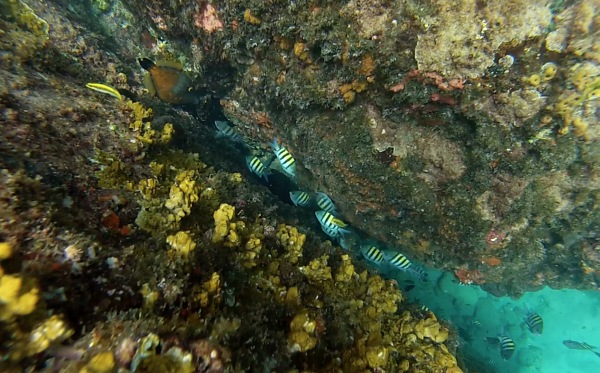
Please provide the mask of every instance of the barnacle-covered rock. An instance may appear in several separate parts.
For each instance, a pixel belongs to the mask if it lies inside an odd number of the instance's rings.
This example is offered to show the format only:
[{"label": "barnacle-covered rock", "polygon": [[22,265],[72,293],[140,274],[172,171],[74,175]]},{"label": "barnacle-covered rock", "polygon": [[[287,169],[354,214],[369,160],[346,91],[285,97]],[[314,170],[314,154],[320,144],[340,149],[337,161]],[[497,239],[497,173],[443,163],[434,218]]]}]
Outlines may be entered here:
[{"label": "barnacle-covered rock", "polygon": [[426,32],[420,34],[415,50],[415,56],[420,71],[436,71],[447,77],[460,77],[475,78],[483,75],[487,68],[493,65],[496,54],[502,44],[518,45],[527,39],[541,35],[550,24],[552,15],[549,6],[543,1],[534,2],[519,0],[510,0],[481,3],[474,0],[462,0],[457,2],[439,1],[433,2],[434,11],[432,16],[422,17],[421,23]]},{"label": "barnacle-covered rock", "polygon": [[598,26],[600,23],[600,1],[596,0],[578,1],[562,11],[555,16],[555,23],[556,29],[548,34],[546,41],[546,48],[551,51],[558,52],[569,52],[581,57],[600,63],[600,47],[597,40],[600,36],[600,29]]}]

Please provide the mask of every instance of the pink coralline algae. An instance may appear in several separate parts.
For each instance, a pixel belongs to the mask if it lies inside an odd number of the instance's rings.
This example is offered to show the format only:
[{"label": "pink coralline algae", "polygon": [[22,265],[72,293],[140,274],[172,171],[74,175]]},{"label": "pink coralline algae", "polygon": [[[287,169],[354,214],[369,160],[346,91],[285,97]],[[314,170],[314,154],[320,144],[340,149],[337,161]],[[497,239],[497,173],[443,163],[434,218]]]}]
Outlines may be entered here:
[{"label": "pink coralline algae", "polygon": [[223,23],[218,17],[216,10],[211,4],[206,3],[202,6],[200,11],[194,15],[194,23],[195,27],[200,28],[204,30],[209,33],[212,33],[223,28]]}]

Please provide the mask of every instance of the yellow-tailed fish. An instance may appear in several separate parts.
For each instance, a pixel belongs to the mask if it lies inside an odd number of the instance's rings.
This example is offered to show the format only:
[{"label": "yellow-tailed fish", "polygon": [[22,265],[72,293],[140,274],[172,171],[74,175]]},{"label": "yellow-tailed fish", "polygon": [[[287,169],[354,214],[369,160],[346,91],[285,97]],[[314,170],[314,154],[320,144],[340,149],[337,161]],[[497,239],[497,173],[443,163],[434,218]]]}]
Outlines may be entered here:
[{"label": "yellow-tailed fish", "polygon": [[86,84],[86,87],[89,89],[109,95],[116,98],[120,100],[122,100],[122,96],[120,92],[116,89],[107,85],[100,83],[93,83],[91,82]]},{"label": "yellow-tailed fish", "polygon": [[326,194],[322,192],[317,192],[316,194],[315,192],[315,197],[317,205],[320,209],[335,214],[337,213],[336,208],[333,202],[330,197]]},{"label": "yellow-tailed fish", "polygon": [[286,148],[278,144],[277,139],[272,139],[274,140],[270,144],[276,156],[279,161],[284,172],[293,177],[295,176],[296,168],[296,164],[294,159]]},{"label": "yellow-tailed fish", "polygon": [[301,191],[290,191],[289,194],[291,201],[297,206],[305,207],[309,204],[310,200],[310,197],[308,193]]},{"label": "yellow-tailed fish", "polygon": [[183,70],[183,65],[177,61],[159,60],[154,62],[146,58],[138,59],[139,64],[148,72],[144,77],[144,85],[151,96],[155,95],[163,101],[174,104],[197,104],[200,98],[197,92],[193,91],[193,83],[191,79]]},{"label": "yellow-tailed fish", "polygon": [[339,234],[343,234],[350,233],[350,231],[344,228],[348,225],[342,221],[334,216],[330,213],[326,211],[321,210],[316,212],[314,212],[323,229],[329,236],[337,238]]}]

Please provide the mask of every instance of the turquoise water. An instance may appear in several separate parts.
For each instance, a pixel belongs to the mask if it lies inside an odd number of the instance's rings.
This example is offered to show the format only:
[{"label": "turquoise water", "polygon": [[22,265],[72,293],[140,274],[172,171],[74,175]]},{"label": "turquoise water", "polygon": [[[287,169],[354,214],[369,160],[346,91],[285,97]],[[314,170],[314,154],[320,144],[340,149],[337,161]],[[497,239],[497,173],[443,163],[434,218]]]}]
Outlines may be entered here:
[{"label": "turquoise water", "polygon": [[[554,290],[547,287],[537,292],[531,292],[516,300],[506,297],[495,297],[482,290],[477,286],[464,286],[457,283],[451,273],[444,273],[434,270],[428,270],[429,282],[425,283],[414,280],[416,287],[408,292],[409,299],[427,305],[439,318],[444,320],[459,331],[460,339],[459,355],[468,367],[478,367],[477,372],[552,373],[600,372],[600,358],[590,351],[567,349],[561,341],[568,339],[586,343],[600,348],[600,291]],[[504,327],[516,344],[516,351],[510,360],[504,361],[500,356],[498,347],[484,341],[485,337],[496,337]],[[523,320],[527,307],[539,313],[544,321],[544,329],[541,335],[532,334]],[[392,275],[403,288],[407,282],[412,278],[401,272],[396,272]]]}]

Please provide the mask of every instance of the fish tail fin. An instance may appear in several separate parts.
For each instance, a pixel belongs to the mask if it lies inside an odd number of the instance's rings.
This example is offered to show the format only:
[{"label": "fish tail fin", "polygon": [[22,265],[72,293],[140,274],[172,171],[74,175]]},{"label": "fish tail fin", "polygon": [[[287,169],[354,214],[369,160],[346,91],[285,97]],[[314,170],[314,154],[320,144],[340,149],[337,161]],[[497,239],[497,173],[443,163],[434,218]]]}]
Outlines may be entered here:
[{"label": "fish tail fin", "polygon": [[414,265],[411,265],[407,270],[414,276],[420,280],[424,282],[428,282],[428,276],[426,272],[421,268]]},{"label": "fish tail fin", "polygon": [[155,63],[149,59],[147,58],[142,58],[138,59],[138,63],[142,66],[141,67],[148,71],[149,70],[156,65],[155,64]]},{"label": "fish tail fin", "polygon": [[596,356],[600,357],[600,352],[592,351]]},{"label": "fish tail fin", "polygon": [[499,344],[500,341],[498,337],[484,337],[485,341],[490,344],[495,345]]},{"label": "fish tail fin", "polygon": [[265,169],[268,170],[271,166],[271,165],[274,161],[276,158],[276,156],[275,155],[271,155],[271,156],[264,164]]},{"label": "fish tail fin", "polygon": [[121,89],[117,89],[119,93],[123,96],[132,100],[135,100],[136,98],[135,94],[132,92],[126,89],[120,88]]},{"label": "fish tail fin", "polygon": [[279,148],[279,144],[276,137],[275,136],[269,144],[270,145],[272,149],[276,151]]}]

